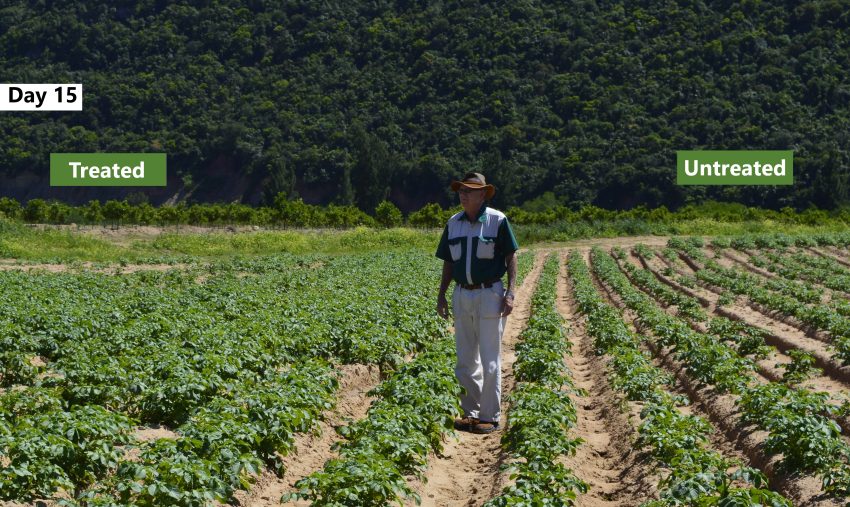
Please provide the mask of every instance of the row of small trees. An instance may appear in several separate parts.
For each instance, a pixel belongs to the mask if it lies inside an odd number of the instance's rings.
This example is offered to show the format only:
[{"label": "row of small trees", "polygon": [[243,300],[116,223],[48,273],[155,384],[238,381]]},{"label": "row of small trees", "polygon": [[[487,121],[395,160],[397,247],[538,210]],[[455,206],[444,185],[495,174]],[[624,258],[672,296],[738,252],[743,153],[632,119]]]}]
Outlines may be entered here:
[{"label": "row of small trees", "polygon": [[280,193],[274,200],[274,205],[257,207],[236,203],[179,204],[171,206],[153,206],[147,202],[132,204],[126,200],[107,200],[104,204],[95,199],[84,205],[74,206],[62,202],[33,199],[23,204],[14,199],[6,197],[0,198],[0,214],[11,219],[32,223],[93,225],[97,224],[134,225],[250,225],[298,227],[349,228],[358,226],[379,227],[395,227],[405,225],[424,228],[441,227],[456,210],[443,210],[438,204],[430,204],[408,215],[406,220],[399,208],[389,201],[381,201],[371,215],[352,205],[336,205],[320,206],[304,203],[301,199],[289,200]]},{"label": "row of small trees", "polygon": [[[335,205],[321,206],[304,203],[301,199],[290,200],[281,192],[270,206],[255,207],[236,203],[218,203],[165,205],[156,207],[146,202],[133,204],[125,200],[91,201],[85,205],[73,206],[62,202],[33,199],[24,204],[7,197],[0,198],[0,216],[29,223],[67,224],[180,225],[218,226],[225,225],[251,225],[314,228],[388,227],[407,226],[425,228],[440,228],[460,207],[445,209],[433,202],[405,217],[397,206],[385,199],[369,214],[352,205]],[[535,210],[517,207],[510,208],[505,212],[513,224],[534,225],[548,225],[562,223],[593,223],[627,221],[660,224],[670,224],[691,220],[711,220],[722,222],[769,221],[786,224],[821,225],[832,223],[850,225],[850,209],[824,210],[813,208],[801,211],[788,207],[777,210],[749,207],[736,203],[709,202],[689,205],[672,212],[663,206],[651,209],[640,206],[627,210],[609,210],[590,205],[575,209],[557,205]]]}]

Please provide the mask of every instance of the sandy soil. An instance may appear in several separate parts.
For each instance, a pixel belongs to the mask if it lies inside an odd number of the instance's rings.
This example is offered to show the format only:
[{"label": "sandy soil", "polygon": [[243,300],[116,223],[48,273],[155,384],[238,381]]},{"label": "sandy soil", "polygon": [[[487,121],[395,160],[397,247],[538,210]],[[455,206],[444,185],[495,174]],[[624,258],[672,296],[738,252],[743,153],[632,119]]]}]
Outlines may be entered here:
[{"label": "sandy soil", "polygon": [[[707,387],[698,385],[689,375],[685,366],[674,358],[671,350],[657,347],[651,339],[645,342],[655,359],[657,366],[665,368],[676,376],[682,390],[692,400],[695,413],[708,419],[716,429],[712,442],[715,448],[728,455],[737,456],[751,466],[759,468],[767,475],[772,489],[779,491],[796,505],[817,506],[835,506],[842,505],[838,501],[824,497],[821,493],[821,481],[813,476],[786,476],[777,469],[778,457],[765,455],[761,450],[768,433],[740,423],[740,416],[735,406],[735,397],[728,394],[720,394]],[[638,329],[644,336],[653,336],[651,331],[640,327],[634,313],[626,308],[620,297],[597,279],[599,290],[612,304],[621,309],[625,321]]]},{"label": "sandy soil", "polygon": [[850,256],[848,256],[848,252],[840,248],[829,246],[823,247],[812,247],[805,249],[810,252],[828,259],[834,260],[845,266],[850,267]]},{"label": "sandy soil", "polygon": [[[781,382],[784,374],[784,369],[779,366],[792,363],[792,359],[785,352],[793,347],[793,338],[780,343],[781,347],[768,354],[766,358],[755,361],[760,382]],[[846,390],[850,385],[850,379],[842,378],[836,378],[823,374],[814,376],[799,384],[800,387],[815,391],[821,391],[836,394]],[[710,294],[703,301],[709,303],[705,306],[708,317],[721,316],[746,323],[769,334],[771,331],[749,321],[745,318],[737,315],[731,316],[717,305],[718,295]],[[683,319],[696,331],[702,333],[708,333],[708,325],[704,322],[694,322]],[[671,315],[679,316],[675,306],[666,306],[647,292],[646,294]],[[850,433],[850,418],[835,418],[836,422],[841,426],[843,431]],[[634,254],[627,258],[628,262],[640,265],[640,261]],[[766,337],[765,344],[772,345],[779,342],[775,337]],[[831,402],[838,407],[842,403],[838,398]],[[824,347],[820,342],[812,340],[817,347]],[[661,276],[657,271],[653,271],[656,277]],[[836,363],[832,368],[842,368]],[[825,348],[819,351],[826,353]],[[810,338],[801,337],[806,341]],[[639,285],[633,284],[639,289]]]},{"label": "sandy soil", "polygon": [[644,244],[648,246],[662,247],[666,246],[669,236],[635,236],[631,237],[604,238],[582,239],[565,242],[551,243],[546,242],[534,244],[536,250],[548,252],[553,251],[560,251],[566,248],[578,250],[583,252],[588,251],[595,246],[602,248],[607,249],[617,246],[624,248],[629,248],[638,244]]},{"label": "sandy soil", "polygon": [[15,270],[27,272],[36,271],[44,271],[49,273],[82,272],[91,272],[107,274],[128,274],[141,271],[157,271],[161,272],[173,269],[186,269],[190,267],[185,264],[129,264],[125,265],[113,264],[106,268],[95,268],[93,262],[84,262],[79,265],[63,264],[27,263],[21,263],[15,260],[3,259],[0,262],[0,271],[11,271]]},{"label": "sandy soil", "polygon": [[[179,438],[179,434],[164,426],[144,426],[136,429],[133,433],[133,437],[140,443],[148,442],[159,439],[175,439]],[[140,461],[141,450],[138,445],[118,447],[123,449],[123,459],[130,461]]]},{"label": "sandy soil", "polygon": [[138,441],[143,442],[155,440],[163,438],[176,439],[180,436],[175,432],[163,426],[157,426],[155,427],[143,427],[138,429],[134,432],[134,436]]},{"label": "sandy soil", "polygon": [[[466,432],[457,432],[457,438],[451,438],[446,442],[442,456],[430,456],[424,482],[413,480],[410,485],[421,497],[423,507],[478,506],[499,493],[507,482],[507,477],[500,470],[500,466],[511,458],[503,451],[500,441],[503,432],[507,430],[508,396],[515,386],[513,367],[516,357],[514,350],[520,333],[524,329],[530,314],[530,300],[542,270],[545,253],[537,251],[533,267],[517,291],[515,308],[507,320],[502,342],[502,426],[500,430],[483,436]],[[411,507],[415,503],[407,502]]]},{"label": "sandy soil", "polygon": [[579,314],[566,274],[566,256],[561,256],[562,273],[559,277],[557,302],[559,310],[569,324],[572,352],[565,359],[577,387],[586,390],[588,396],[576,399],[577,419],[575,434],[586,441],[578,447],[576,455],[566,459],[565,464],[574,470],[575,474],[589,485],[589,492],[577,498],[577,505],[589,507],[606,506],[634,506],[657,497],[656,485],[660,479],[654,469],[654,462],[649,455],[636,449],[633,443],[637,436],[636,426],[639,422],[640,403],[624,402],[628,409],[624,411],[620,408],[624,401],[611,387],[606,376],[607,368],[604,358],[595,354],[592,337],[587,334],[583,320]]},{"label": "sandy soil", "polygon": [[[827,332],[818,330],[809,326],[792,316],[784,314],[753,301],[747,297],[742,295],[737,295],[735,300],[741,304],[735,306],[735,310],[741,310],[746,306],[769,318],[779,322],[782,322],[805,333],[805,336],[818,340],[827,344],[831,342],[831,337]],[[682,264],[672,265],[667,260],[662,261],[673,267],[679,275],[692,275],[701,268],[695,261],[686,256],[681,259],[685,262]],[[722,288],[713,286],[700,280],[697,280],[698,285],[704,289],[719,295],[725,291]]]},{"label": "sandy soil", "polygon": [[[380,382],[378,367],[369,365],[340,365],[341,375],[336,408],[325,413],[319,423],[319,431],[315,434],[296,434],[293,453],[283,458],[285,470],[283,476],[279,477],[267,469],[262,473],[251,490],[247,492],[241,491],[236,493],[236,503],[241,506],[256,507],[268,507],[281,505],[280,498],[284,493],[294,491],[294,484],[311,473],[322,468],[327,460],[337,456],[336,451],[331,450],[331,446],[342,439],[333,428],[349,421],[364,418],[373,399],[365,394]],[[305,501],[287,503],[282,505],[310,505]]]}]

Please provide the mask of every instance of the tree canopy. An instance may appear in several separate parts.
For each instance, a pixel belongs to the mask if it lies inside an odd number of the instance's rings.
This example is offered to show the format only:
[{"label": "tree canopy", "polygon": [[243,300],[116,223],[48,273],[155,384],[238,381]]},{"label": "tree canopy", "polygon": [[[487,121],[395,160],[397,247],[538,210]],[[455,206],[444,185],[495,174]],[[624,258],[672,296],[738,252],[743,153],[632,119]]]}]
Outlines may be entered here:
[{"label": "tree canopy", "polygon": [[[671,209],[710,198],[778,209],[784,206],[835,208],[847,203],[850,162],[850,0],[679,0],[572,1],[372,0],[283,1],[251,0],[71,2],[66,0],[6,1],[0,9],[0,81],[10,83],[84,83],[84,107],[82,112],[4,112],[0,113],[0,193],[22,200],[39,197],[82,203],[92,199],[122,198],[138,189],[50,189],[46,171],[50,152],[149,151],[168,153],[169,187],[145,190],[153,203],[223,201],[270,205],[279,192],[315,204],[355,205],[370,212],[385,199],[407,212],[429,203],[455,204],[447,183],[471,169],[482,171],[498,188],[495,206],[517,205],[551,192],[547,201],[577,209],[589,204],[611,209],[664,205]],[[675,184],[675,151],[681,149],[794,149],[794,187],[682,187]]]}]

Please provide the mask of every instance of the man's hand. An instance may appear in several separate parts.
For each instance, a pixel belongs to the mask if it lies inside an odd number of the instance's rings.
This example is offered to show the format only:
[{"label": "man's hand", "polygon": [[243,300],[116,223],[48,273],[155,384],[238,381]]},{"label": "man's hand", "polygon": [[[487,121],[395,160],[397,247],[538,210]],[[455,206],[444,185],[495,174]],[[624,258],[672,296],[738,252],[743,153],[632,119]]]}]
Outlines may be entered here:
[{"label": "man's hand", "polygon": [[512,312],[514,304],[514,295],[513,290],[516,279],[517,263],[515,252],[510,252],[505,256],[508,278],[508,290],[506,291],[502,309],[502,316],[507,317]]},{"label": "man's hand", "polygon": [[514,306],[514,294],[510,291],[506,293],[506,294],[503,300],[502,309],[501,313],[502,317],[506,317],[511,314]]},{"label": "man's hand", "polygon": [[448,305],[445,294],[443,293],[438,295],[437,306],[437,312],[439,316],[445,319],[448,319]]}]

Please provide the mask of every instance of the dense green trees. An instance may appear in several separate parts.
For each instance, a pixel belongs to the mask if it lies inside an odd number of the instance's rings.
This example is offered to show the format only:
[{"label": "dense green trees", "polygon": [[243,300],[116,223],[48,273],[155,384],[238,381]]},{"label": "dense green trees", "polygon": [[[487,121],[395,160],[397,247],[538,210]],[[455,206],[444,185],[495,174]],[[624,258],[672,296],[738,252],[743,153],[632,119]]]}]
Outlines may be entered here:
[{"label": "dense green trees", "polygon": [[[210,226],[255,225],[290,228],[323,228],[386,227],[443,228],[450,217],[463,209],[459,205],[445,209],[436,203],[430,203],[406,215],[390,201],[381,201],[371,213],[367,214],[354,205],[310,205],[299,198],[290,200],[284,193],[278,193],[270,206],[255,207],[244,204],[205,203],[153,206],[147,202],[132,203],[127,200],[108,200],[102,204],[96,199],[75,207],[55,200],[32,199],[23,206],[14,199],[0,197],[0,226],[8,220],[31,223],[91,225],[187,225]],[[573,210],[565,206],[551,204],[552,197],[547,193],[527,206],[506,208],[506,214],[513,224],[521,226],[523,240],[537,241],[610,235],[679,234],[705,230],[723,232],[722,226],[741,224],[745,227],[763,227],[765,232],[786,226],[816,226],[831,230],[850,226],[850,207],[828,211],[812,208],[799,213],[789,206],[778,210],[749,207],[739,204],[708,201],[698,205],[686,205],[673,212],[662,206],[651,209],[641,205],[628,210],[611,210],[589,205]],[[690,228],[684,231],[678,226],[690,223]],[[701,228],[697,223],[708,224]]]},{"label": "dense green trees", "polygon": [[[125,190],[94,189],[64,193],[18,176],[45,176],[50,151],[165,151],[169,154],[170,187],[164,192],[147,191],[154,203],[163,202],[182,189],[190,201],[236,200],[269,206],[279,191],[309,203],[355,205],[369,213],[386,198],[408,213],[429,202],[452,203],[448,181],[472,168],[483,171],[498,187],[496,207],[518,205],[551,190],[557,202],[575,209],[587,204],[620,209],[642,204],[672,208],[710,198],[779,209],[784,206],[834,208],[848,202],[850,160],[850,0],[665,0],[660,2],[581,0],[566,5],[553,1],[297,1],[243,0],[115,2],[96,4],[57,0],[41,2],[7,2],[0,9],[0,79],[4,82],[83,82],[84,111],[76,113],[5,113],[0,116],[0,193],[21,199],[58,197],[75,202],[126,197]],[[698,149],[794,149],[796,186],[790,187],[679,187],[674,183],[675,150]]]}]

